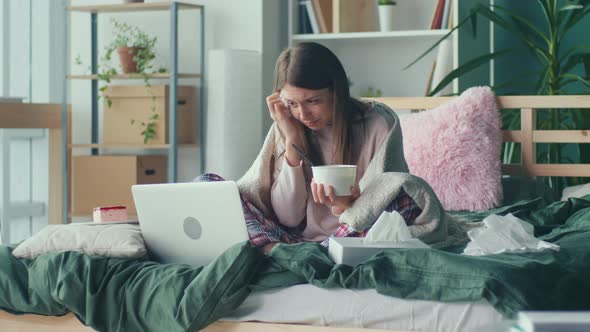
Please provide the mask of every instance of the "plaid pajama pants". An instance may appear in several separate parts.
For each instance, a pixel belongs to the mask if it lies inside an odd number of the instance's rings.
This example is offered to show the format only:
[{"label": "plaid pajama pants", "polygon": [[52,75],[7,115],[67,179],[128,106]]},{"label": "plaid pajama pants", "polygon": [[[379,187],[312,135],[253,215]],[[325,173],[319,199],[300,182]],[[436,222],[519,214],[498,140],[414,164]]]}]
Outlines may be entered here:
[{"label": "plaid pajama pants", "polygon": [[[302,230],[292,229],[287,228],[282,225],[267,218],[251,203],[247,199],[244,194],[240,193],[242,207],[251,243],[255,246],[260,247],[270,243],[297,243],[305,241],[300,234]],[[397,197],[392,201],[385,211],[391,212],[395,210],[399,212],[408,225],[412,224],[416,218],[422,211],[415,203],[411,197],[401,190]],[[338,230],[331,235],[333,237],[364,237],[370,227],[365,230],[358,232],[354,229],[346,224],[341,224]],[[206,182],[225,181],[222,177],[216,174],[210,173],[204,173],[192,181],[197,182]],[[328,238],[320,244],[327,246]]]}]

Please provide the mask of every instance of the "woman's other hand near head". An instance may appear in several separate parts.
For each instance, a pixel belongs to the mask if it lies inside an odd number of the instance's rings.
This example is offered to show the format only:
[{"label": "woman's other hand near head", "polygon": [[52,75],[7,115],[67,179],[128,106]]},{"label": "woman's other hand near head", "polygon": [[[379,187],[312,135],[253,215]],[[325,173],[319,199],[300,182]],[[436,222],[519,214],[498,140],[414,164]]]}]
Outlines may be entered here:
[{"label": "woman's other hand near head", "polygon": [[300,133],[301,123],[293,117],[281,98],[279,92],[275,92],[266,98],[267,104],[271,117],[285,137],[286,154],[286,158],[289,165],[294,167],[300,165],[301,158],[297,152],[292,148],[292,144],[300,145]]},{"label": "woman's other hand near head", "polygon": [[280,96],[279,92],[275,92],[266,98],[267,105],[270,113],[271,117],[285,136],[285,140],[294,143],[298,143],[299,139],[299,132],[301,124],[292,116],[288,108],[284,103]]}]

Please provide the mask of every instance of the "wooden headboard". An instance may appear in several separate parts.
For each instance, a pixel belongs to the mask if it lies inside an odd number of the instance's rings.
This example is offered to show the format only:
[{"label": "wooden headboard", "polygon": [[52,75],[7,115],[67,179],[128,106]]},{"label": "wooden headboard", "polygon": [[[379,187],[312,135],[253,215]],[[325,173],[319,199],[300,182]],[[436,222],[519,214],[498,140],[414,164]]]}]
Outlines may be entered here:
[{"label": "wooden headboard", "polygon": [[[590,164],[536,164],[536,143],[590,143],[590,130],[535,130],[536,109],[559,109],[570,108],[590,110],[590,95],[572,95],[570,96],[497,96],[497,102],[500,109],[520,109],[521,115],[521,130],[512,131],[503,130],[504,142],[517,142],[521,144],[521,164],[503,164],[503,173],[511,175],[538,176],[558,176],[571,177],[575,176],[590,177]],[[385,98],[371,98],[386,104],[394,109],[428,109],[436,107],[457,97],[387,97]]]}]

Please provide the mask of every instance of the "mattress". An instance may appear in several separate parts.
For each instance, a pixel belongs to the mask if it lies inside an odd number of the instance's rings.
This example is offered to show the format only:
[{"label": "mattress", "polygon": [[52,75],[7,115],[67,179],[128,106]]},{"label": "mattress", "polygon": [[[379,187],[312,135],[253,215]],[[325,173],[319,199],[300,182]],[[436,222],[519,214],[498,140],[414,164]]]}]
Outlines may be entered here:
[{"label": "mattress", "polygon": [[493,331],[503,324],[504,319],[487,301],[446,303],[433,301],[413,300],[400,299],[379,294],[373,289],[360,290],[342,289],[324,289],[308,284],[303,284],[275,290],[254,292],[239,306],[231,316],[221,319],[229,321],[256,321],[356,328],[393,329],[408,331],[426,331],[449,332],[472,331]]}]

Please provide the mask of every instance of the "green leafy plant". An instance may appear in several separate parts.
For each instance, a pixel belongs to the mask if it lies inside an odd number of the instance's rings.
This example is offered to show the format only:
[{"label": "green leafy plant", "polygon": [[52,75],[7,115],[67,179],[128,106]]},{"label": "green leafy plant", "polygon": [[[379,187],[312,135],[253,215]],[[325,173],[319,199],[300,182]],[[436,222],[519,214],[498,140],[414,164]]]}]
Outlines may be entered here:
[{"label": "green leafy plant", "polygon": [[[460,21],[459,24],[410,64],[406,68],[416,63],[464,24],[471,23],[472,31],[475,37],[477,19],[482,18],[492,22],[498,27],[516,37],[526,48],[530,55],[530,61],[536,61],[539,69],[535,71],[513,75],[514,79],[497,84],[492,88],[496,90],[500,88],[507,89],[519,85],[526,85],[533,93],[543,95],[554,95],[567,94],[567,89],[571,84],[578,83],[590,90],[590,44],[581,44],[565,49],[563,41],[577,24],[590,15],[590,0],[579,0],[567,2],[558,7],[558,0],[535,0],[543,15],[543,26],[537,26],[521,15],[503,6],[479,4],[472,8],[469,15]],[[559,129],[581,129],[584,119],[580,110],[576,109],[566,110],[541,110],[537,112],[537,128],[542,130]],[[434,95],[457,78],[496,59],[510,54],[511,50],[507,49],[483,54],[466,62],[448,74],[428,95]],[[572,160],[564,150],[565,146],[558,144],[545,144],[538,149],[537,160],[544,163],[566,163],[577,162],[581,156],[579,143],[574,145],[576,159]],[[507,110],[502,113],[505,129],[517,129],[520,123],[520,113]],[[504,145],[503,158],[505,163],[513,163],[519,149],[513,142]],[[546,177],[545,180],[557,195],[568,183],[566,178]],[[584,181],[579,178],[569,178],[570,185]],[[579,75],[576,70],[581,67],[585,70],[583,76]]]},{"label": "green leafy plant", "polygon": [[[110,63],[113,53],[123,48],[128,49],[129,54],[133,55],[132,60],[135,65],[130,67],[135,70],[133,74],[137,74],[143,79],[145,87],[152,95],[151,115],[146,122],[142,121],[138,123],[144,128],[141,133],[144,138],[144,143],[148,143],[149,140],[155,138],[155,127],[159,114],[156,109],[156,98],[152,92],[149,80],[149,74],[154,73],[154,68],[153,64],[156,57],[155,52],[156,37],[151,37],[136,26],[132,26],[124,22],[120,22],[112,19],[114,37],[112,41],[106,48],[104,59],[106,63]],[[108,87],[111,77],[116,74],[116,70],[111,67],[99,74],[99,78],[108,83],[99,88],[103,93]],[[131,124],[133,125],[139,121],[131,118]],[[107,98],[107,106],[110,107],[112,102]],[[122,56],[120,50],[119,55]]]},{"label": "green leafy plant", "polygon": [[157,37],[151,37],[136,26],[132,26],[124,22],[121,22],[111,19],[114,29],[114,37],[112,41],[108,46],[106,50],[105,58],[110,59],[113,52],[121,48],[132,48],[133,60],[136,65],[136,74],[144,75],[153,71],[153,61],[156,57],[154,48],[157,40]]},{"label": "green leafy plant", "polygon": [[[131,118],[131,125],[139,124],[143,129],[141,132],[145,143],[154,138],[156,134],[155,130],[156,122],[159,117],[156,107],[156,98],[151,89],[150,75],[156,73],[165,73],[166,69],[162,68],[156,69],[154,62],[156,58],[155,46],[157,41],[157,37],[151,37],[136,26],[132,26],[126,23],[111,19],[113,27],[113,41],[106,46],[103,54],[100,58],[98,65],[97,76],[98,81],[102,83],[99,90],[108,108],[112,107],[112,99],[104,92],[106,92],[115,76],[119,74],[119,66],[123,73],[130,70],[120,58],[120,66],[113,64],[113,54],[119,51],[119,57],[122,57],[120,49],[125,49],[128,54],[132,57],[131,72],[126,72],[132,77],[142,79],[145,87],[152,97],[151,114],[147,121],[137,121]],[[75,59],[76,65],[83,65],[79,55]]]},{"label": "green leafy plant", "polygon": [[378,0],[378,5],[395,5],[397,4],[396,1],[390,0]]}]

